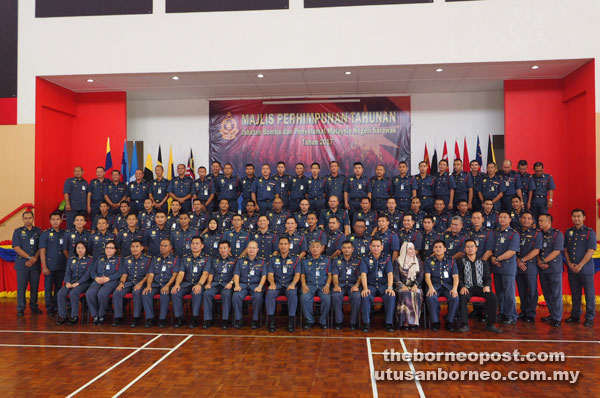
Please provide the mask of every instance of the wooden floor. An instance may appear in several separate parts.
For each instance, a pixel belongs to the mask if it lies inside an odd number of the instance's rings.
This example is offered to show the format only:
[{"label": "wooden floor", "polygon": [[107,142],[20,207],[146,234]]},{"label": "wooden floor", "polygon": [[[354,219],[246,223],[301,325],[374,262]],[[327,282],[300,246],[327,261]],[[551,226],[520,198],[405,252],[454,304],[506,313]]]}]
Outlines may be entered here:
[{"label": "wooden floor", "polygon": [[[547,315],[547,310],[541,306],[536,323],[502,327],[506,332],[498,336],[483,332],[482,324],[472,322],[472,330],[464,334],[423,330],[389,333],[381,329],[381,314],[376,316],[372,332],[368,334],[347,329],[340,331],[314,329],[291,334],[284,330],[286,319],[281,317],[278,331],[272,335],[264,329],[255,331],[248,328],[223,330],[217,326],[210,329],[139,328],[84,325],[57,327],[53,316],[27,314],[24,318],[16,319],[15,301],[4,299],[0,301],[0,393],[2,397],[223,397],[474,397],[600,397],[600,325],[593,328],[565,324],[558,330],[540,322],[539,317]],[[376,381],[372,370],[388,370],[483,370],[507,372],[511,370],[572,370],[581,372],[577,383],[516,381]],[[466,363],[384,362],[382,352],[386,349],[412,352],[415,348],[423,352],[451,351],[502,352],[518,349],[522,352],[564,352],[568,359],[561,363]]]}]

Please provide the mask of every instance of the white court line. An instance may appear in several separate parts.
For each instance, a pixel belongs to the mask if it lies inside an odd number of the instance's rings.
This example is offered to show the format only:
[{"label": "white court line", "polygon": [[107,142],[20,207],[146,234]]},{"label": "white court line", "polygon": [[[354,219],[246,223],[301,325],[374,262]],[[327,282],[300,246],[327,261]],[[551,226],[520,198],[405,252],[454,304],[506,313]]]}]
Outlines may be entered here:
[{"label": "white court line", "polygon": [[187,335],[187,337],[181,341],[181,342],[171,349],[165,355],[155,362],[127,385],[112,397],[115,398],[119,396],[129,388],[143,377],[155,367],[174,352],[194,335]]},{"label": "white court line", "polygon": [[[565,355],[565,358],[582,359],[600,359],[600,356],[573,356]],[[385,353],[383,352],[372,352],[372,355],[385,355]],[[521,358],[525,358],[525,355],[520,355]],[[476,357],[479,357],[479,354],[477,354]]]},{"label": "white court line", "polygon": [[103,372],[67,396],[66,398],[70,398],[77,394],[115,368],[143,349],[162,336],[159,334],[139,348],[129,354],[125,357]]},{"label": "white court line", "polygon": [[373,396],[374,398],[378,398],[378,394],[375,377],[374,376],[374,366],[373,362],[371,346],[370,342],[370,338],[366,338],[368,353],[369,366],[370,370],[370,374],[372,389]]},{"label": "white court line", "polygon": [[[416,385],[417,389],[421,398],[425,398],[425,395],[421,385],[420,382],[417,377],[414,378]],[[416,375],[415,367],[414,366],[412,362],[413,361],[408,361],[408,364],[412,372]],[[402,347],[405,353],[409,352],[408,351],[404,342],[402,338],[398,339],[400,340]]]},{"label": "white court line", "polygon": [[[594,340],[551,340],[529,339],[496,339],[492,338],[488,339],[475,338],[477,339],[461,338],[443,338],[409,337],[403,337],[402,340],[413,340],[436,341],[479,341],[488,342],[492,341],[499,342],[532,342],[555,343],[593,343],[598,344],[600,341]],[[384,340],[397,340],[398,337],[393,338],[391,337],[371,337],[371,339]]]},{"label": "white court line", "polygon": [[0,344],[0,347],[22,347],[26,348],[30,347],[35,348],[64,348],[87,349],[104,349],[127,350],[134,350],[138,349],[149,350],[170,350],[170,348],[157,348],[149,347],[145,348],[137,347],[108,346],[91,346],[69,345],[47,345],[25,344]]}]

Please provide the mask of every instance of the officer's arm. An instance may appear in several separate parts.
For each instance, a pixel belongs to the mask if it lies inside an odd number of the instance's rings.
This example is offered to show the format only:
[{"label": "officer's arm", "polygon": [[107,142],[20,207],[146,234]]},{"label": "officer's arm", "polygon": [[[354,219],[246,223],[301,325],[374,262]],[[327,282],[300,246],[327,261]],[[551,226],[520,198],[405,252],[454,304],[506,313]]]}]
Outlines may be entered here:
[{"label": "officer's arm", "polygon": [[387,277],[387,288],[389,289],[393,289],[393,284],[394,286],[393,279],[393,272],[388,272]]},{"label": "officer's arm", "polygon": [[178,273],[172,273],[172,275],[171,277],[164,287],[169,288],[175,281]]},{"label": "officer's arm", "polygon": [[235,274],[233,277],[233,283],[236,289],[240,288],[239,283],[239,279],[240,279],[239,275]]},{"label": "officer's arm", "polygon": [[257,204],[257,209],[258,207],[258,205],[257,196],[255,192],[251,192],[251,196],[253,201]]},{"label": "officer's arm", "polygon": [[45,269],[47,268],[46,261],[46,248],[41,248],[39,249],[40,255],[40,257],[42,268]]},{"label": "officer's arm", "polygon": [[431,274],[429,273],[425,273],[425,281],[428,288],[428,290],[433,291],[435,290],[432,284],[431,279]]},{"label": "officer's arm", "polygon": [[504,195],[504,194],[505,193],[501,192],[494,198],[493,198],[492,202],[495,203],[499,201]]},{"label": "officer's arm", "polygon": [[[555,259],[561,252],[560,250],[555,250],[551,252],[550,251],[549,255],[544,258],[545,257],[541,256],[540,255],[542,262],[547,263]],[[565,253],[565,257],[567,254],[568,253]]]},{"label": "officer's arm", "polygon": [[110,199],[110,198],[106,193],[104,196],[105,201],[112,207],[116,206],[115,205],[115,203],[113,203]]},{"label": "officer's arm", "polygon": [[464,257],[465,257],[465,253],[464,252],[459,250],[457,253],[452,256],[452,257],[454,260],[458,260]]},{"label": "officer's arm", "polygon": [[14,251],[21,257],[26,258],[30,257],[28,253],[27,253],[22,249],[18,246],[14,247],[13,246]]},{"label": "officer's arm", "polygon": [[337,249],[339,250],[334,251],[331,255],[330,257],[333,258],[340,256],[342,254],[341,251],[342,250]]},{"label": "officer's arm", "polygon": [[455,193],[455,189],[450,189],[449,203],[449,207],[452,206],[453,208],[454,197]]},{"label": "officer's arm", "polygon": [[214,199],[215,195],[214,192],[212,195],[211,193],[209,197],[206,201],[205,206],[209,205]]},{"label": "officer's arm", "polygon": [[486,250],[483,255],[482,258],[484,261],[488,261],[488,259],[493,255],[492,250]]},{"label": "officer's arm", "polygon": [[417,197],[417,190],[413,189],[412,192],[412,197]]},{"label": "officer's arm", "polygon": [[300,280],[301,276],[301,275],[298,271],[297,274],[296,272],[292,281],[292,285],[295,287]]},{"label": "officer's arm", "polygon": [[338,274],[334,274],[333,273],[332,278],[333,285],[335,289],[339,288],[339,278]]},{"label": "officer's arm", "polygon": [[522,257],[521,260],[524,262],[526,262],[534,258],[539,254],[540,250],[541,249],[532,249],[527,255]]},{"label": "officer's arm", "polygon": [[346,236],[351,234],[351,229],[349,225],[345,225],[344,228],[344,235],[346,235]]},{"label": "officer's arm", "polygon": [[516,189],[516,193],[518,197],[520,197],[523,202],[523,200],[522,189]]},{"label": "officer's arm", "polygon": [[261,290],[263,289],[266,281],[267,280],[267,276],[265,275],[264,274],[261,278],[261,279],[258,286],[259,288],[260,286]]},{"label": "officer's arm", "polygon": [[274,273],[270,272],[267,275],[267,280],[268,278],[269,285],[274,286],[276,285],[274,279]]},{"label": "officer's arm", "polygon": [[454,274],[452,275],[453,281],[453,290],[457,290],[459,283],[459,278],[458,274]]},{"label": "officer's arm", "polygon": [[183,280],[185,275],[185,271],[181,271],[177,273],[177,276],[175,282],[175,286],[180,286]]},{"label": "officer's arm", "polygon": [[146,275],[147,279],[146,280],[146,284],[147,288],[151,288],[152,282],[154,278],[154,274],[152,273],[150,273]]},{"label": "officer's arm", "polygon": [[304,273],[302,273],[300,277],[302,287],[305,288],[307,288],[308,287],[306,283],[306,277]]},{"label": "officer's arm", "polygon": [[479,192],[477,193],[479,198],[482,203],[484,202],[484,200],[483,196],[481,192]]},{"label": "officer's arm", "polygon": [[531,206],[531,202],[533,195],[533,191],[531,190],[528,192],[527,205],[528,210]]},{"label": "officer's arm", "polygon": [[348,198],[349,198],[348,192],[344,191],[344,204],[346,208],[349,208]]},{"label": "officer's arm", "polygon": [[211,274],[207,271],[203,271],[202,275],[198,283],[199,286],[205,285],[208,279],[208,283],[210,283],[212,282],[212,278],[210,278]]},{"label": "officer's arm", "polygon": [[594,249],[588,249],[586,252],[586,253],[582,259],[579,263],[579,264],[583,265],[588,263],[592,258],[593,255],[595,251]]},{"label": "officer's arm", "polygon": [[503,254],[496,257],[498,262],[506,260],[510,258],[516,254],[516,251],[512,250],[508,250],[503,253]]},{"label": "officer's arm", "polygon": [[367,290],[368,289],[367,278],[367,274],[364,272],[362,272],[360,276],[360,280],[363,290]]},{"label": "officer's arm", "polygon": [[64,198],[66,207],[65,208],[66,210],[70,210],[70,195],[68,193],[64,193]]},{"label": "officer's arm", "polygon": [[473,188],[468,188],[468,206],[470,209],[472,205],[473,193]]},{"label": "officer's arm", "polygon": [[[392,261],[396,261],[396,259],[397,259],[399,255],[399,251],[395,250],[393,250],[392,255]],[[416,255],[418,255],[418,251],[415,251]]]}]

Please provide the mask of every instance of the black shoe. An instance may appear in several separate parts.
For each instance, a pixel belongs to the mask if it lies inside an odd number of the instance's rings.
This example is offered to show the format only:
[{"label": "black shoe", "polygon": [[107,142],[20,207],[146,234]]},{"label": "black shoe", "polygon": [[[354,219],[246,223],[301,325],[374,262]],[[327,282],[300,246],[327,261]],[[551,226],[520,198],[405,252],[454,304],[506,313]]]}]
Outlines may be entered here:
[{"label": "black shoe", "polygon": [[337,330],[341,330],[342,328],[342,323],[335,323],[334,325],[334,329]]},{"label": "black shoe", "polygon": [[56,324],[60,326],[61,325],[65,324],[66,322],[66,318],[64,317],[59,316],[57,320]]},{"label": "black shoe", "polygon": [[487,325],[485,329],[485,330],[498,334],[502,333],[503,331],[492,324],[493,325]]},{"label": "black shoe", "polygon": [[114,318],[112,325],[114,327],[115,327],[119,326],[122,320],[122,318]]},{"label": "black shoe", "polygon": [[328,325],[326,324],[320,324],[321,329],[326,330],[328,329]]},{"label": "black shoe", "polygon": [[552,316],[548,316],[546,317],[542,317],[541,320],[543,322],[549,322],[553,321],[553,320]]},{"label": "black shoe", "polygon": [[259,329],[259,323],[260,322],[252,320],[254,321],[251,322],[251,329]]},{"label": "black shoe", "polygon": [[355,330],[359,327],[358,326],[357,324],[352,324],[351,322],[350,326],[350,330]]},{"label": "black shoe", "polygon": [[370,329],[370,324],[366,323],[364,324],[363,325],[362,331],[366,333],[368,333]]},{"label": "black shoe", "polygon": [[274,316],[270,316],[268,320],[268,330],[271,334],[272,333],[276,331],[276,327],[275,320]]},{"label": "black shoe", "polygon": [[144,328],[149,328],[153,326],[154,324],[154,318],[147,318],[144,326],[146,327]]},{"label": "black shoe", "polygon": [[223,320],[222,323],[222,329],[226,330],[227,329],[230,327],[230,323],[229,320]]},{"label": "black shoe", "polygon": [[564,321],[567,323],[579,323],[579,317],[574,317],[572,316],[568,318]]},{"label": "black shoe", "polygon": [[47,314],[48,316],[52,316],[55,315],[56,311],[53,309],[47,309]]},{"label": "black shoe", "polygon": [[[241,329],[242,325],[242,320],[237,320],[235,321],[234,322],[234,328],[237,329]],[[225,324],[223,325],[223,329],[226,329]]]},{"label": "black shoe", "polygon": [[446,322],[445,326],[448,331],[455,332],[456,330],[453,322]]},{"label": "black shoe", "polygon": [[439,331],[440,329],[440,323],[438,322],[434,322],[433,324],[432,322],[431,329],[433,331]]},{"label": "black shoe", "polygon": [[163,328],[166,327],[166,320],[164,319],[159,319],[158,322],[158,326],[159,328]]},{"label": "black shoe", "polygon": [[93,324],[96,325],[97,325],[99,321],[99,317],[98,316],[94,316],[93,319]]},{"label": "black shoe", "polygon": [[559,320],[553,320],[549,322],[550,325],[557,328],[561,326],[561,321]]},{"label": "black shoe", "polygon": [[203,328],[206,329],[210,328],[213,324],[212,320],[205,320],[203,324]]},{"label": "black shoe", "polygon": [[141,319],[138,317],[134,317],[130,325],[133,328],[140,325],[141,323]]},{"label": "black shoe", "polygon": [[76,324],[78,321],[78,317],[76,316],[77,317],[73,317],[69,319],[69,324],[72,325]]},{"label": "black shoe", "polygon": [[522,312],[518,314],[517,319],[520,319],[525,317],[525,316]]},{"label": "black shoe", "polygon": [[179,327],[183,326],[186,323],[184,318],[182,317],[180,317],[176,319],[175,324],[174,326],[178,328]]},{"label": "black shoe", "polygon": [[105,318],[103,317],[99,317],[98,321],[98,325],[103,325],[105,320]]},{"label": "black shoe", "polygon": [[288,320],[288,332],[294,332],[295,330],[295,318],[294,316],[290,316]]},{"label": "black shoe", "polygon": [[306,323],[303,327],[305,329],[312,329],[314,325],[315,324],[310,323]]},{"label": "black shoe", "polygon": [[385,327],[388,332],[394,332],[395,330],[393,324],[386,324]]},{"label": "black shoe", "polygon": [[42,311],[37,307],[32,307],[31,310],[32,314],[42,314]]},{"label": "black shoe", "polygon": [[17,313],[17,317],[23,317],[24,315],[24,311],[22,310],[18,310]]},{"label": "black shoe", "polygon": [[517,321],[515,320],[506,319],[502,321],[502,324],[508,325],[512,325],[516,324]]},{"label": "black shoe", "polygon": [[192,329],[196,328],[198,326],[198,322],[196,318],[197,317],[192,316],[191,320],[190,321],[189,328]]},{"label": "black shoe", "polygon": [[523,321],[527,323],[533,323],[535,322],[535,318],[533,317],[526,316],[522,318]]},{"label": "black shoe", "polygon": [[457,330],[458,332],[463,333],[469,331],[470,329],[468,325],[461,325]]},{"label": "black shoe", "polygon": [[588,327],[593,327],[593,320],[591,319],[587,319],[583,322],[583,326]]}]

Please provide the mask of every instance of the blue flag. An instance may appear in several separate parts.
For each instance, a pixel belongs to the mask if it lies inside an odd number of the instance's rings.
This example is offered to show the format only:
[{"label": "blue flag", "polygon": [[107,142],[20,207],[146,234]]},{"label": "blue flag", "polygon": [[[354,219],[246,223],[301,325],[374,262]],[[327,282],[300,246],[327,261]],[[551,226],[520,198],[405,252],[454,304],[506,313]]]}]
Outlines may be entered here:
[{"label": "blue flag", "polygon": [[134,141],[133,145],[131,165],[129,175],[129,180],[130,182],[135,181],[135,173],[138,168],[136,142]]},{"label": "blue flag", "polygon": [[105,167],[105,171],[107,171],[113,167],[112,157],[110,145],[110,139],[108,136],[107,141],[106,152]]},{"label": "blue flag", "polygon": [[477,140],[476,154],[476,158],[475,161],[476,159],[481,167],[482,165],[482,152],[481,150],[479,137],[478,135]]},{"label": "blue flag", "polygon": [[129,174],[128,173],[128,157],[127,146],[127,142],[125,139],[124,144],[123,155],[122,159],[121,168],[121,170],[122,181],[127,183]]}]

